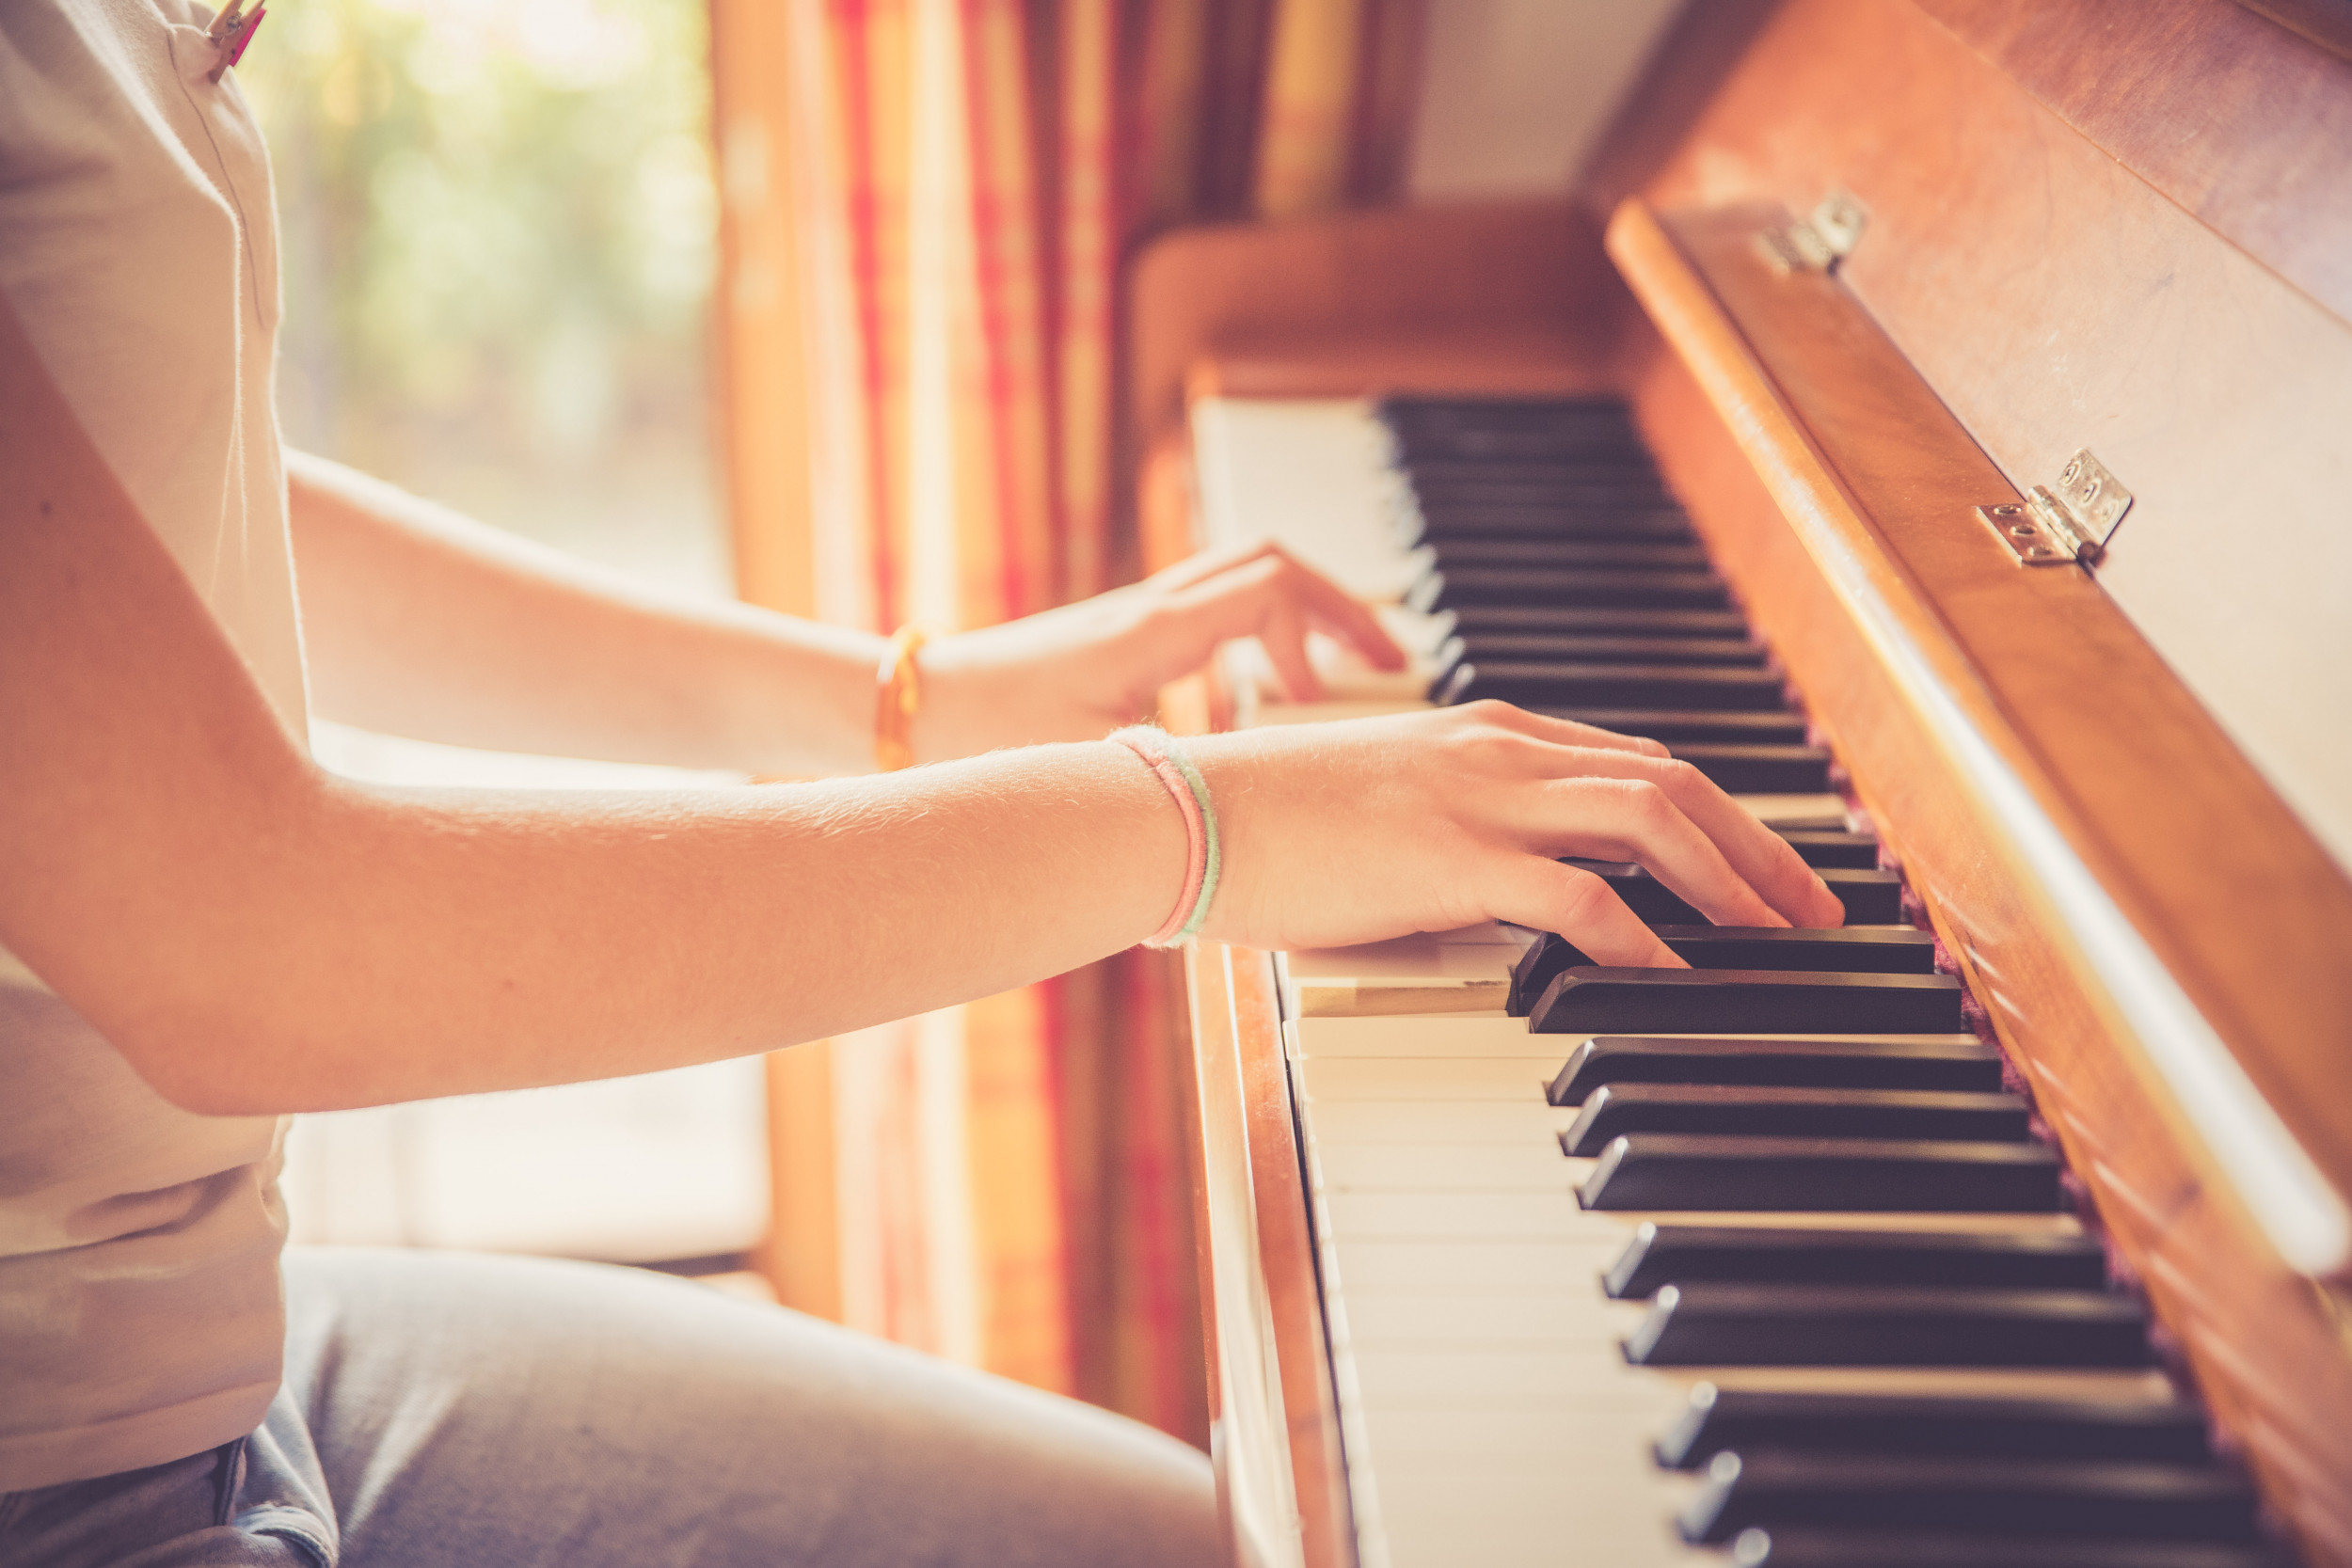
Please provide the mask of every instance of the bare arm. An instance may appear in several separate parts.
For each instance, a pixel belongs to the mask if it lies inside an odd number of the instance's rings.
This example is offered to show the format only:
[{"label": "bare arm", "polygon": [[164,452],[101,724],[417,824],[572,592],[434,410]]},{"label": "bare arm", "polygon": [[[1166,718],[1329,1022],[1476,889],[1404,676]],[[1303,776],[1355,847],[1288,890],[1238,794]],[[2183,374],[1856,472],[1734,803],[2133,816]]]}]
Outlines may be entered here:
[{"label": "bare arm", "polygon": [[861,782],[647,797],[496,796],[367,790],[318,770],[278,722],[233,649],[49,388],[8,316],[0,403],[0,939],[84,1012],[167,1095],[203,1111],[317,1108],[612,1074],[760,1050],[1003,989],[1131,944],[1163,918],[1182,878],[1183,831],[1158,785],[1123,750],[1104,744],[1041,749]]},{"label": "bare arm", "polygon": [[326,460],[288,453],[291,514],[313,703],[320,715],[373,730],[460,745],[803,778],[870,768],[875,673],[884,639],[736,605],[702,603],[640,587],[609,571],[507,534]]},{"label": "bare arm", "polygon": [[[324,459],[289,453],[292,519],[313,702],[321,715],[372,729],[455,744],[797,777],[856,773],[870,768],[875,676],[884,639],[732,604],[707,604],[640,587],[610,572],[498,531]],[[1160,686],[1200,666],[1219,641],[1254,633],[1265,643],[1295,697],[1317,694],[1302,642],[1311,626],[1334,632],[1378,663],[1395,668],[1403,657],[1365,609],[1268,546],[1198,557],[1147,581],[1056,611],[933,642],[922,656],[927,698],[911,737],[919,758],[935,761],[1017,744],[1096,738],[1151,710]]]},{"label": "bare arm", "polygon": [[[0,300],[0,940],[77,1007],[167,1096],[216,1114],[320,1108],[610,1075],[747,1053],[994,991],[1129,945],[1162,922],[1183,880],[1183,828],[1158,783],[1123,749],[1103,742],[1039,748],[857,782],[626,798],[390,792],[324,775],[279,724],[239,657],[75,423]],[[1483,705],[1410,719],[1215,738],[1196,750],[1228,828],[1229,877],[1212,911],[1211,933],[1267,946],[1359,940],[1501,916],[1564,930],[1593,955],[1627,963],[1674,960],[1594,879],[1552,862],[1570,852],[1640,858],[1715,918],[1750,924],[1836,920],[1837,903],[1786,846],[1656,747]]]}]

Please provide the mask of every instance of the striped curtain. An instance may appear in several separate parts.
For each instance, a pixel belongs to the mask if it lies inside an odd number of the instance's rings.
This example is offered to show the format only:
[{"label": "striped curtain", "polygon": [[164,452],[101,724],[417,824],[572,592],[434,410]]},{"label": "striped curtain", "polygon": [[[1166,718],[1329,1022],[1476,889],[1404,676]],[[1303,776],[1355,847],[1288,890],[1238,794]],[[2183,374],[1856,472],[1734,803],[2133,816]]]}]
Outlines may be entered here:
[{"label": "striped curtain", "polygon": [[[1129,579],[1138,568],[1118,406],[1119,268],[1145,238],[1182,222],[1302,214],[1387,198],[1401,170],[1423,0],[711,0],[723,262],[717,311],[739,586],[748,600],[878,630],[913,621],[942,632],[1030,613]],[[1196,1438],[1202,1431],[1190,1201],[1180,1141],[1188,1085],[1178,971],[1140,951],[1049,984],[777,1056],[771,1069],[778,1218],[770,1266],[787,1303],[1042,1386],[1091,1398]]]}]

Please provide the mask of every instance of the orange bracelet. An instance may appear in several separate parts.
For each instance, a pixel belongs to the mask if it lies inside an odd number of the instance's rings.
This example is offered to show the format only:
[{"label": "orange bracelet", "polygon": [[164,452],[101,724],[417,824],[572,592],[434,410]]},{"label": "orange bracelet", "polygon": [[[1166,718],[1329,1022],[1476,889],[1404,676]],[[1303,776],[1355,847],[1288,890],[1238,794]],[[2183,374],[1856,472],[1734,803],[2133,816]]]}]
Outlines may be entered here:
[{"label": "orange bracelet", "polygon": [[929,636],[920,626],[911,625],[900,627],[893,636],[878,668],[874,752],[879,768],[891,772],[910,767],[914,761],[909,738],[910,727],[921,705],[922,685],[916,657]]}]

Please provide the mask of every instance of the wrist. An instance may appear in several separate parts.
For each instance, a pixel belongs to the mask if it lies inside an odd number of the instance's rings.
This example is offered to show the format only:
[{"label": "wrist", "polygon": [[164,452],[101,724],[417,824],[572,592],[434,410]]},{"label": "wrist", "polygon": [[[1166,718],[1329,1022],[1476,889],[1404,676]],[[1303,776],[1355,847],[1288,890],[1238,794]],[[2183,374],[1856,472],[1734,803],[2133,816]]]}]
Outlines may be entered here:
[{"label": "wrist", "polygon": [[1216,805],[1205,780],[1181,743],[1155,726],[1138,725],[1117,731],[1109,739],[1134,754],[1156,780],[1174,807],[1186,833],[1185,876],[1163,923],[1144,944],[1163,948],[1180,945],[1199,935],[1217,894],[1221,870],[1221,847]]}]

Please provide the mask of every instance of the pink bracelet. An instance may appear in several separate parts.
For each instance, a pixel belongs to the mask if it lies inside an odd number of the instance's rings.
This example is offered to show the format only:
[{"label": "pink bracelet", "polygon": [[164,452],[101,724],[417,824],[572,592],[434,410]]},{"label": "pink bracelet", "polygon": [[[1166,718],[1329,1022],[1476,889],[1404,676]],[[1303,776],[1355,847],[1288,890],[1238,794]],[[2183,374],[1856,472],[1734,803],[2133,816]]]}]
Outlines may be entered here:
[{"label": "pink bracelet", "polygon": [[1131,749],[1155,774],[1176,802],[1184,817],[1188,839],[1186,880],[1168,920],[1144,945],[1160,949],[1175,945],[1186,932],[1187,922],[1199,903],[1208,865],[1207,839],[1200,806],[1176,760],[1170,755],[1167,735],[1148,725],[1116,731],[1109,738]]}]

